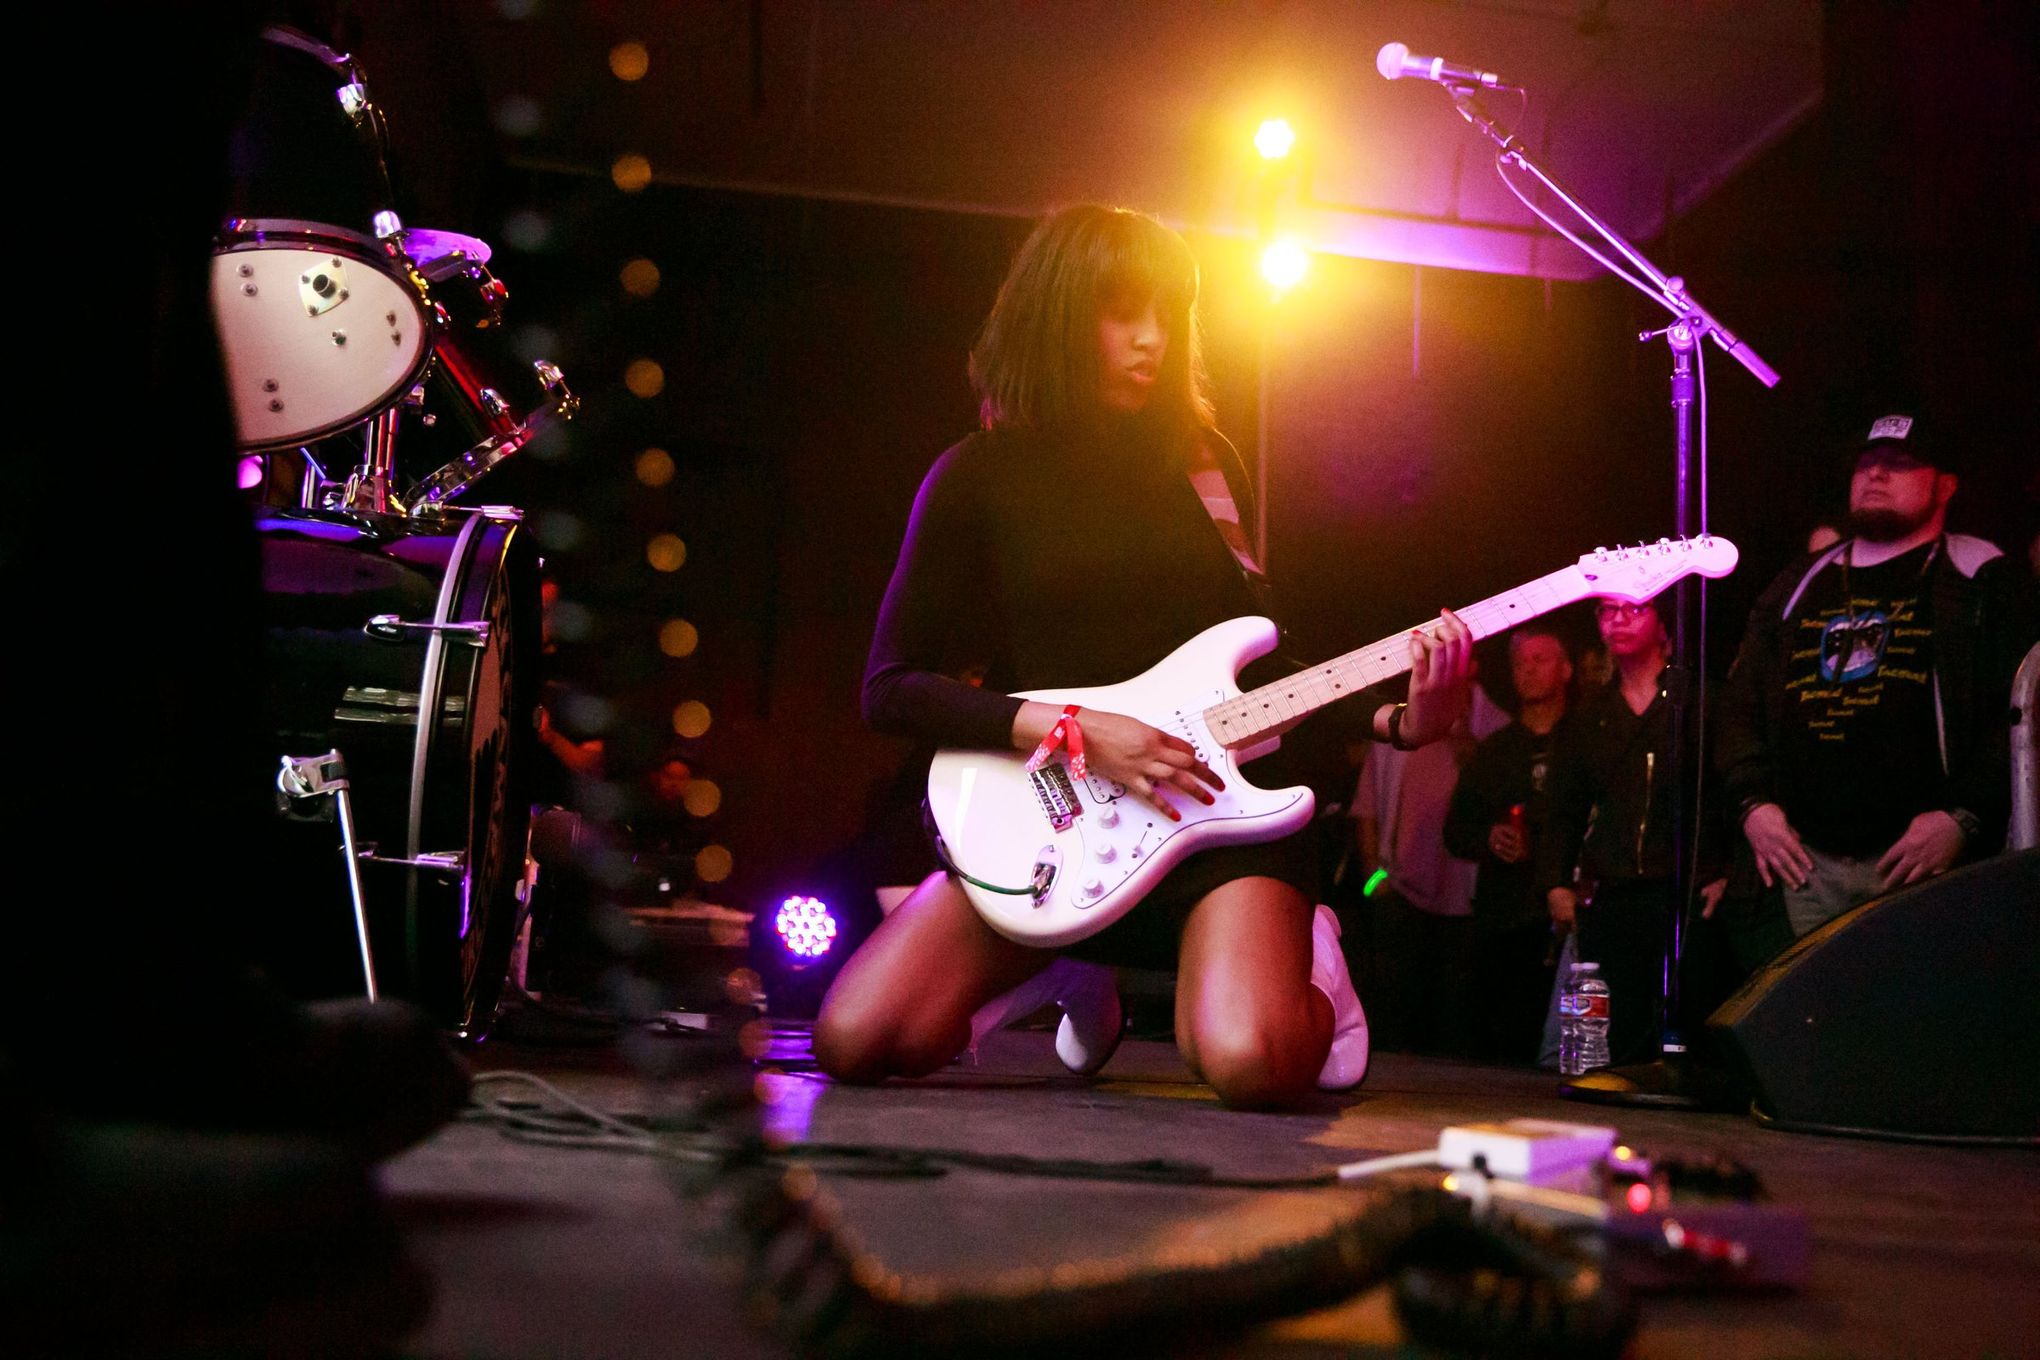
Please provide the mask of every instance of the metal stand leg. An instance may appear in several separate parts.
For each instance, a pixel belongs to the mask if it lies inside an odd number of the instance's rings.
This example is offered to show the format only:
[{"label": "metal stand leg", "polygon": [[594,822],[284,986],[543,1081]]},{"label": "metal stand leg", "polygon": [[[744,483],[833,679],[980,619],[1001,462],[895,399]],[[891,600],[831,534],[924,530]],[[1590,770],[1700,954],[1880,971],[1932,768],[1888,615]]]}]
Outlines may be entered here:
[{"label": "metal stand leg", "polygon": [[296,800],[329,795],[334,798],[341,832],[343,861],[354,913],[367,999],[380,999],[366,916],[365,896],[359,872],[360,853],[357,845],[350,786],[342,756],[337,750],[313,757],[283,757],[278,780],[279,790]]}]

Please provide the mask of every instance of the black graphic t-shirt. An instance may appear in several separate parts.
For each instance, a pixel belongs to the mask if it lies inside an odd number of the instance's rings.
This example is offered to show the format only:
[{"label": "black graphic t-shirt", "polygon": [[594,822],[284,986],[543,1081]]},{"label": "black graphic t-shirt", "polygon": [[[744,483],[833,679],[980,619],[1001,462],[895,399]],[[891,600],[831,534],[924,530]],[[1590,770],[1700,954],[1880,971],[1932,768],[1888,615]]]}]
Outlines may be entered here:
[{"label": "black graphic t-shirt", "polygon": [[1915,814],[1943,805],[1945,780],[1940,754],[1933,684],[1933,624],[1927,613],[1926,572],[1939,545],[1929,544],[1873,567],[1847,566],[1847,553],[1812,581],[1795,608],[1787,666],[1787,701],[1783,746],[1784,807],[1805,842],[1832,853],[1860,856],[1879,854],[1901,835]]}]

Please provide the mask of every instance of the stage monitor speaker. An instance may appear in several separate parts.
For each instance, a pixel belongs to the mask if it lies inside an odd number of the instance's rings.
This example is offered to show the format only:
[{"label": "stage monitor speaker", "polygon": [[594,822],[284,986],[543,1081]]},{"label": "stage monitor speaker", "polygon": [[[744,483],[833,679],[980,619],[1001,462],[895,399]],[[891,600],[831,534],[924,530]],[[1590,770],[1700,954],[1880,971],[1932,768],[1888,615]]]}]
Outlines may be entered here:
[{"label": "stage monitor speaker", "polygon": [[2040,1143],[2040,850],[2025,850],[1984,861],[1872,901],[1814,931],[1762,969],[1709,1019],[1708,1026],[1745,1071],[1758,1119],[1784,1128],[1941,1141]]}]

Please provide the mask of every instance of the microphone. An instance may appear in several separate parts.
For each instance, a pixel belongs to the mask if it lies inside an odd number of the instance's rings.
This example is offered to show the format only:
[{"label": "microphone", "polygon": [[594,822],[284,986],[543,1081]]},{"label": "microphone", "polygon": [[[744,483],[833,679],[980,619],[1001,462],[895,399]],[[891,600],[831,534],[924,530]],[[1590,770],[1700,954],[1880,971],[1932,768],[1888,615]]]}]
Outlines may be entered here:
[{"label": "microphone", "polygon": [[1441,58],[1412,55],[1406,43],[1389,42],[1377,52],[1376,68],[1384,79],[1418,78],[1452,86],[1515,90],[1522,87],[1503,79],[1498,74],[1448,62]]}]

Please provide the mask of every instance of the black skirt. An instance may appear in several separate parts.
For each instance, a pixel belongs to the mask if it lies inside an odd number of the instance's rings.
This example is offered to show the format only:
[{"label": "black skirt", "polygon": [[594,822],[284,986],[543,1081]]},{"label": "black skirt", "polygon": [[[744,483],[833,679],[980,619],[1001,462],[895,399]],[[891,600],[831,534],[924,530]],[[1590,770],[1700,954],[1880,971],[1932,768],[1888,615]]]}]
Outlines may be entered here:
[{"label": "black skirt", "polygon": [[1195,854],[1174,867],[1138,905],[1103,931],[1066,947],[1062,952],[1086,961],[1117,966],[1173,970],[1177,966],[1180,937],[1191,910],[1208,894],[1225,883],[1248,877],[1270,877],[1291,884],[1312,903],[1319,901],[1315,822],[1280,840],[1261,844],[1218,847]]}]

